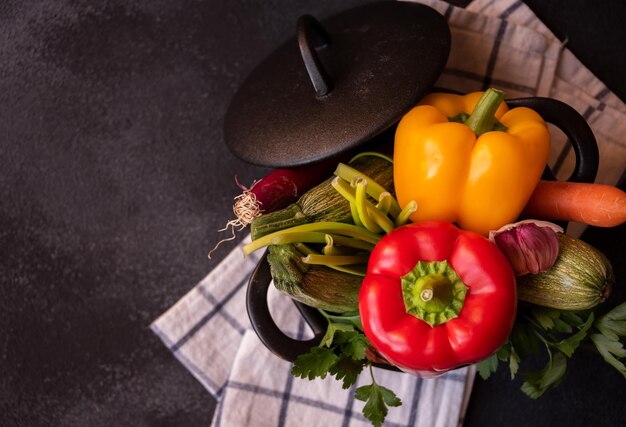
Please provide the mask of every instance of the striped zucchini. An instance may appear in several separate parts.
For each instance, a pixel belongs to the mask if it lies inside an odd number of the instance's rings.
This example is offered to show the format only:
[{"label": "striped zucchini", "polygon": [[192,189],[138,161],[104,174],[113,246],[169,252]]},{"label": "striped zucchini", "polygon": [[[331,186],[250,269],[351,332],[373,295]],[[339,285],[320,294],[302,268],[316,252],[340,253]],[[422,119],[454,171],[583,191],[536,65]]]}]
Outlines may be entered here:
[{"label": "striped zucchini", "polygon": [[548,272],[537,274],[528,274],[517,278],[518,300],[542,306],[565,310],[583,310],[591,308],[604,301],[610,293],[614,282],[614,277],[611,265],[607,258],[600,252],[590,245],[580,240],[558,233],[560,252],[555,264]]}]

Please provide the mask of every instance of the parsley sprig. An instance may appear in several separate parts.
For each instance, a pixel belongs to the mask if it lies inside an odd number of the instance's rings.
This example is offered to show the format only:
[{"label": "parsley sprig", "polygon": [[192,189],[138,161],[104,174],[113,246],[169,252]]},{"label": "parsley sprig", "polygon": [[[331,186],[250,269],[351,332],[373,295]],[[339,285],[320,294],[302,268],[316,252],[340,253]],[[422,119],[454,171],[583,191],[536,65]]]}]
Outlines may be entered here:
[{"label": "parsley sprig", "polygon": [[363,414],[376,427],[381,426],[388,412],[388,407],[401,406],[401,400],[390,390],[376,383],[373,373],[372,366],[366,356],[367,351],[370,344],[361,329],[360,319],[357,313],[349,313],[340,316],[332,315],[320,310],[328,321],[327,330],[319,345],[314,347],[308,352],[298,356],[294,362],[291,372],[295,377],[304,378],[311,380],[318,378],[324,379],[328,375],[333,376],[341,382],[344,389],[348,389],[357,382],[358,377],[365,367],[369,368],[372,384],[359,387],[355,390],[355,398],[366,402],[363,408]]},{"label": "parsley sprig", "polygon": [[547,359],[545,366],[539,370],[520,372],[525,380],[520,389],[531,398],[537,398],[562,382],[567,371],[567,359],[572,357],[577,349],[583,344],[591,344],[604,359],[626,377],[626,366],[618,359],[626,357],[626,352],[623,341],[626,337],[626,303],[623,303],[597,319],[593,311],[577,312],[545,308],[536,306],[521,308],[513,330],[507,342],[492,356],[477,364],[479,375],[485,380],[497,369],[500,362],[508,363],[511,379],[515,378],[522,363],[540,355]]}]

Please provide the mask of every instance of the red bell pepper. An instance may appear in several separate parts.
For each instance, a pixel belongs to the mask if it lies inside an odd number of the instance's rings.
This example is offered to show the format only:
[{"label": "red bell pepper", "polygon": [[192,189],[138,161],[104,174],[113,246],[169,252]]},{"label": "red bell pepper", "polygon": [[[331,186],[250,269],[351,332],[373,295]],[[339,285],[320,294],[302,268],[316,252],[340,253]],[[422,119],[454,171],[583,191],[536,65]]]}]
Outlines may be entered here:
[{"label": "red bell pepper", "polygon": [[446,371],[482,360],[494,353],[506,340],[513,326],[516,313],[516,285],[514,273],[503,253],[489,240],[475,233],[462,230],[447,222],[425,222],[411,224],[397,228],[382,238],[371,253],[366,276],[361,286],[359,297],[359,308],[365,334],[375,349],[390,362],[403,370],[425,377],[436,376]]}]

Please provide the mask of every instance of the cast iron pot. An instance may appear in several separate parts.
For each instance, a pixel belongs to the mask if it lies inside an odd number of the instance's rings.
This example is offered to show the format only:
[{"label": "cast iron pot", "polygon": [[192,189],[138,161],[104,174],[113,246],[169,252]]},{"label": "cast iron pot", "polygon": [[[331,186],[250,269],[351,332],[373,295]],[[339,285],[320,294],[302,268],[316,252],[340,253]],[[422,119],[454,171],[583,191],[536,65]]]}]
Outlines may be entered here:
[{"label": "cast iron pot", "polygon": [[[269,310],[267,300],[267,293],[272,279],[266,252],[259,262],[252,275],[247,288],[247,309],[252,326],[259,338],[270,351],[286,361],[293,362],[298,355],[308,352],[312,347],[318,345],[326,330],[327,320],[315,309],[294,300],[295,305],[314,333],[314,337],[308,340],[296,340],[283,333],[274,322]],[[599,160],[598,147],[592,131],[583,117],[570,106],[560,101],[548,98],[535,97],[506,100],[507,105],[511,108],[523,106],[529,107],[539,113],[545,121],[559,127],[568,138],[575,153],[576,163],[568,182],[593,182],[596,176]],[[543,179],[554,180],[554,176],[550,169],[546,168]],[[374,365],[393,370],[398,370],[395,366],[382,364]]]}]

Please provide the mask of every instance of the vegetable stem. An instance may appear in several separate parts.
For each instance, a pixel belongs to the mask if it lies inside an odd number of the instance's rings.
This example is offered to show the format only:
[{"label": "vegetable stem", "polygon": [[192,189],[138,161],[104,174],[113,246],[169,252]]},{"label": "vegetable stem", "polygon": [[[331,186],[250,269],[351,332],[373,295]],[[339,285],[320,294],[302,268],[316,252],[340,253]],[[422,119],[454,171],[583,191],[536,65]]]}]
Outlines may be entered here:
[{"label": "vegetable stem", "polygon": [[310,254],[302,258],[303,262],[308,264],[323,265],[331,266],[329,265],[335,265],[339,266],[357,264],[367,263],[369,255],[324,255]]},{"label": "vegetable stem", "polygon": [[376,207],[382,214],[387,215],[389,212],[392,202],[393,196],[388,192],[382,192],[379,198],[379,202],[376,206]]},{"label": "vegetable stem", "polygon": [[[368,181],[368,195],[369,195],[376,200],[379,200],[381,194],[388,191],[384,187],[371,178],[367,176],[355,169],[343,163],[339,163],[335,172],[335,175],[348,182],[352,182],[359,177]],[[390,212],[395,219],[400,212],[400,208],[395,198],[391,201]]]},{"label": "vegetable stem", "polygon": [[416,201],[412,200],[404,207],[398,216],[395,223],[396,227],[399,227],[407,223],[410,217],[413,213],[417,211],[418,206]]},{"label": "vegetable stem", "polygon": [[[282,230],[266,235],[243,246],[244,255],[247,255],[265,246],[287,243],[303,242],[310,243],[325,243],[326,239],[325,235],[329,233],[340,235],[332,238],[339,243],[359,248],[371,248],[371,244],[376,244],[381,237],[355,225],[333,222],[317,222],[315,223],[305,224]],[[352,237],[355,239],[342,239],[340,236]]]},{"label": "vegetable stem", "polygon": [[465,123],[477,136],[479,136],[489,131],[492,131],[496,122],[495,113],[504,98],[504,92],[489,87],[484,93],[478,101],[474,109]]},{"label": "vegetable stem", "polygon": [[[355,190],[345,181],[341,177],[336,177],[332,182],[333,187],[345,198],[349,201],[350,205],[355,205],[357,212],[357,216],[361,217],[358,208],[359,203],[364,203],[366,207],[365,208],[369,218],[376,223],[375,225],[387,233],[391,231],[394,227],[394,223],[382,212],[378,209],[373,204],[366,200],[362,201],[357,201],[357,195]],[[363,223],[361,226],[369,230]],[[359,222],[364,222],[360,217]],[[393,196],[389,196],[394,200]]]},{"label": "vegetable stem", "polygon": [[366,229],[370,231],[376,233],[380,233],[381,229],[376,222],[373,221],[369,214],[366,203],[368,203],[366,199],[367,180],[361,177],[356,177],[354,183],[355,183],[356,191],[355,199],[356,201],[356,208],[360,219]]},{"label": "vegetable stem", "polygon": [[338,265],[326,265],[326,267],[330,268],[337,271],[357,276],[364,277],[366,276],[366,264],[355,264],[353,265],[342,266]]},{"label": "vegetable stem", "polygon": [[377,157],[385,160],[393,164],[393,159],[390,157],[384,154],[377,152],[362,152],[357,154],[350,159],[349,163],[351,163],[360,158],[368,156]]}]

